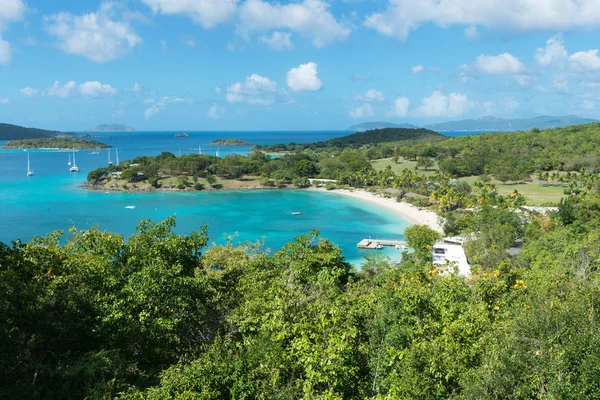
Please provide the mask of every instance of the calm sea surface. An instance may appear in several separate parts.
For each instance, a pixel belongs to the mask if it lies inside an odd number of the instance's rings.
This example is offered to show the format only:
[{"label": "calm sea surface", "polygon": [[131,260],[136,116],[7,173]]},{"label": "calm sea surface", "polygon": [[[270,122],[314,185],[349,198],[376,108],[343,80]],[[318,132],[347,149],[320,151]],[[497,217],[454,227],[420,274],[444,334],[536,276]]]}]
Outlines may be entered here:
[{"label": "calm sea surface", "polygon": [[[158,222],[174,214],[177,218],[176,232],[186,234],[208,224],[211,242],[224,243],[224,235],[236,234],[239,242],[264,240],[267,247],[276,250],[296,236],[318,228],[322,236],[341,246],[348,261],[360,263],[366,253],[355,248],[360,239],[369,237],[401,240],[408,223],[388,211],[367,203],[332,194],[290,190],[272,191],[188,193],[117,193],[89,192],[78,187],[93,169],[107,165],[108,151],[102,150],[98,156],[88,151],[76,152],[76,162],[80,169],[80,173],[69,173],[68,152],[41,150],[30,151],[32,168],[35,172],[34,177],[27,177],[27,152],[20,150],[0,150],[0,241],[7,243],[17,239],[28,241],[36,235],[45,235],[55,230],[67,231],[72,226],[83,229],[98,225],[101,229],[125,235],[132,235],[140,218]],[[214,154],[217,149],[208,145],[212,140],[231,137],[257,144],[296,143],[319,141],[349,134],[346,132],[189,132],[190,137],[174,138],[175,132],[146,132],[106,134],[97,140],[118,148],[120,161],[143,155],[156,155],[166,150],[176,154],[196,153],[201,145],[203,153]],[[230,152],[247,153],[250,147],[220,148],[221,157]],[[399,252],[393,248],[383,251],[394,259],[399,259]],[[302,212],[302,216],[291,216],[296,211]],[[112,149],[113,162],[116,155]]]}]

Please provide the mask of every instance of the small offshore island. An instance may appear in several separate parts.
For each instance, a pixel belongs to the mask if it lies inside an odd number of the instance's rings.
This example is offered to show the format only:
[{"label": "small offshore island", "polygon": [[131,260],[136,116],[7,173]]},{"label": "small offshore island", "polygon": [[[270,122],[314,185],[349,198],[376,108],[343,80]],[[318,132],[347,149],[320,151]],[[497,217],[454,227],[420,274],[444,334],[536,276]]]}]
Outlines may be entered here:
[{"label": "small offshore island", "polygon": [[112,147],[103,143],[92,140],[75,139],[62,137],[60,138],[45,138],[29,139],[13,140],[6,143],[1,147],[5,149],[73,149],[77,150],[100,149],[104,149]]},{"label": "small offshore island", "polygon": [[252,144],[246,141],[245,141],[238,139],[230,138],[226,138],[228,139],[218,139],[211,142],[210,145],[215,146],[229,146],[233,147],[238,146],[251,146]]}]

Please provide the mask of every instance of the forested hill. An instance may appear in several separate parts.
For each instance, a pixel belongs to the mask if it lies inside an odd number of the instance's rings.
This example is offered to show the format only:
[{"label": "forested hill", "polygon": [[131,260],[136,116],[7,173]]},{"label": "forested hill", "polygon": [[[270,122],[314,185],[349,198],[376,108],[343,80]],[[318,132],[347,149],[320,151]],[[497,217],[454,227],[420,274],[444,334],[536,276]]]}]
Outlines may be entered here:
[{"label": "forested hill", "polygon": [[340,147],[382,143],[403,141],[425,139],[442,139],[446,137],[438,132],[421,128],[417,129],[393,128],[384,128],[361,132],[338,138],[332,139],[323,143],[325,147]]},{"label": "forested hill", "polygon": [[322,142],[301,144],[291,143],[287,145],[281,144],[270,146],[258,146],[258,148],[267,151],[295,151],[309,149],[327,148],[360,147],[366,145],[376,145],[384,143],[424,141],[439,141],[447,138],[446,136],[434,131],[421,128],[412,129],[400,128],[384,128],[360,132]]},{"label": "forested hill", "polygon": [[0,124],[0,140],[16,140],[23,139],[46,138],[55,137],[62,133],[57,131],[52,131],[34,128],[28,128],[20,126],[8,124]]}]

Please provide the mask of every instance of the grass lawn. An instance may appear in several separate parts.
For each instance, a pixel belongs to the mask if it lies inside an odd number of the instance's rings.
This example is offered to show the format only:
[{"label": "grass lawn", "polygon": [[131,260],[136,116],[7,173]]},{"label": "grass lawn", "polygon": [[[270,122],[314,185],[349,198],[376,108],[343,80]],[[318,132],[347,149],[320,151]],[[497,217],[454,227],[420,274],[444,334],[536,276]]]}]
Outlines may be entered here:
[{"label": "grass lawn", "polygon": [[[411,161],[400,158],[398,164],[395,163],[391,157],[386,159],[382,159],[376,160],[371,162],[374,169],[377,171],[383,170],[387,168],[387,166],[391,166],[392,171],[397,174],[404,170],[409,169],[415,171],[416,161]],[[419,173],[426,175],[433,175],[437,167],[435,164],[432,169],[427,171],[419,170]]]},{"label": "grass lawn", "polygon": [[[516,190],[521,194],[526,197],[529,205],[542,205],[546,203],[558,203],[564,196],[564,187],[550,186],[540,186],[537,182],[509,183],[505,184],[497,180],[493,180],[490,182],[496,185],[500,194],[505,195],[509,194]],[[481,179],[476,175],[475,177],[470,177],[460,178],[460,180],[472,183]]]}]

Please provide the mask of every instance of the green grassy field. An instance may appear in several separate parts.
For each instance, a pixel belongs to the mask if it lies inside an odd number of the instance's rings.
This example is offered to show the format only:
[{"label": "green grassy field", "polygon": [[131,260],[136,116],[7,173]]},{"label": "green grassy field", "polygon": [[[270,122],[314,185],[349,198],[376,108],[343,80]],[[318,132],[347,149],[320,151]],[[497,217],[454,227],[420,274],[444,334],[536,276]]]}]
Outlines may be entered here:
[{"label": "green grassy field", "polygon": [[[509,194],[516,190],[528,199],[528,204],[533,205],[541,205],[549,203],[558,203],[561,198],[565,197],[564,192],[565,187],[541,186],[536,182],[512,183],[505,184],[496,180],[491,181],[496,185],[500,194],[505,195]],[[375,160],[371,163],[376,171],[384,170],[389,164],[393,172],[397,174],[406,169],[414,170],[416,165],[416,161],[410,161],[401,159],[397,165],[392,158]],[[479,176],[461,178],[460,180],[466,181],[472,184],[476,181],[480,180]],[[419,170],[420,173],[427,175],[433,175],[435,171],[427,171]]]},{"label": "green grassy field", "polygon": [[[386,159],[381,159],[372,161],[373,168],[377,171],[383,170],[387,168],[387,166],[391,166],[392,171],[397,174],[406,169],[415,170],[416,161],[411,161],[403,159],[399,160],[398,164],[395,163],[391,157]],[[418,171],[422,174],[429,175],[433,175],[438,165],[433,165],[432,170],[424,171],[421,169]]]}]

